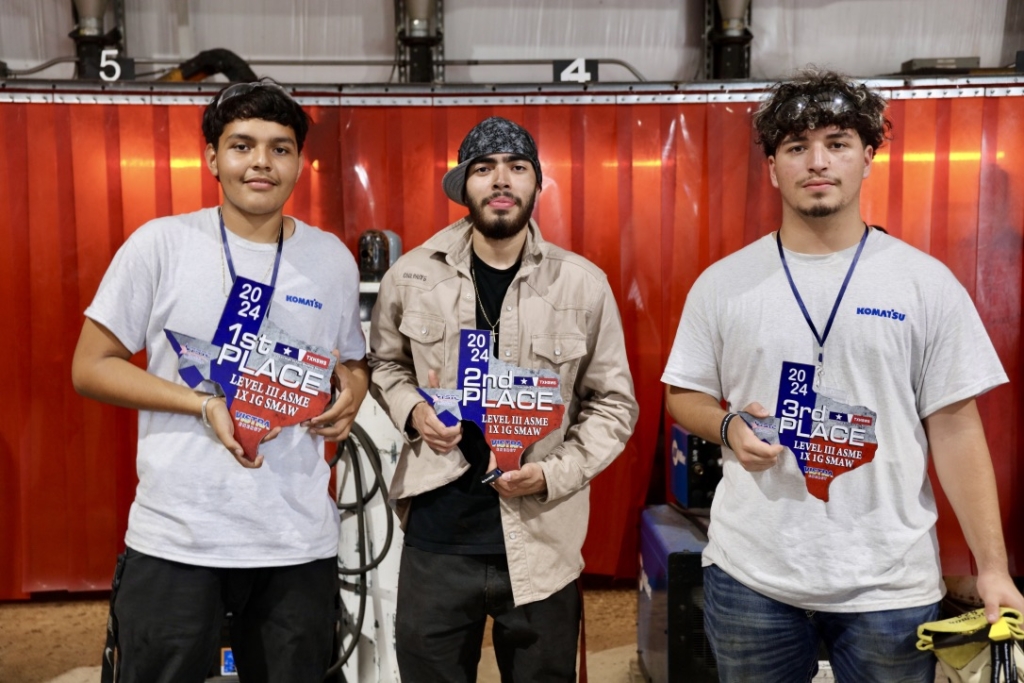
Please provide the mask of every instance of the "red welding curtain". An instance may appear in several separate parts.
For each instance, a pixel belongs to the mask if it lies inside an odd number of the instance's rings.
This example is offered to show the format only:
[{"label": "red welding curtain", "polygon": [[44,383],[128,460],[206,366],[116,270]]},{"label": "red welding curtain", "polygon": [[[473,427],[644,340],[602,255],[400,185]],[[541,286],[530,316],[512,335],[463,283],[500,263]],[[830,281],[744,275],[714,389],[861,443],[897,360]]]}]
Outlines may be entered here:
[{"label": "red welding curtain", "polygon": [[[394,229],[410,248],[461,214],[439,189],[464,133],[485,116],[497,114],[519,121],[534,133],[543,156],[545,185],[536,216],[547,239],[585,255],[606,271],[619,303],[642,416],[623,456],[593,484],[591,532],[584,550],[589,573],[620,576],[635,575],[637,524],[650,479],[662,406],[660,376],[687,292],[697,275],[711,263],[776,227],[779,205],[749,131],[750,103],[697,104],[417,107],[312,107],[315,123],[306,147],[307,167],[287,211],[337,234],[353,249],[362,230]],[[70,386],[70,362],[83,315],[115,250],[134,229],[151,218],[217,204],[219,188],[202,166],[199,106],[27,104],[0,104],[0,238],[7,247],[0,252],[0,355],[8,366],[0,449],[0,600],[48,590],[89,590],[106,588],[134,492],[134,415],[79,398]],[[947,263],[972,294],[1013,383],[980,399],[996,466],[1013,572],[1024,573],[1024,540],[1019,532],[1021,477],[1016,460],[1020,449],[1022,236],[1024,227],[1024,98],[895,100],[889,109],[898,137],[876,163],[864,195],[865,217]],[[969,573],[970,556],[945,501],[940,532],[946,573]]]}]

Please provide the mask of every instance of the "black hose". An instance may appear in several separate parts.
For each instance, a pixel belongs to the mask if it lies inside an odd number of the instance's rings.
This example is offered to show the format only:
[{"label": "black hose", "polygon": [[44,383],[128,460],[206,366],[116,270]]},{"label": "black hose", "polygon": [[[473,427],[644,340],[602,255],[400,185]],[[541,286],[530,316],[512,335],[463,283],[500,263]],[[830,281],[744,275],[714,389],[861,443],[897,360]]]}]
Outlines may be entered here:
[{"label": "black hose", "polygon": [[[361,466],[356,465],[358,454],[354,445],[349,445],[353,437],[358,441],[369,462],[375,477],[374,490],[379,490],[388,507],[388,489],[383,476],[379,451],[365,430],[357,424],[353,423],[349,438],[345,443],[349,451],[355,481],[357,501],[353,504],[337,503],[340,510],[350,509],[352,505],[356,506],[356,515],[360,528],[360,543],[364,541],[366,519],[363,510],[368,500],[362,493]],[[380,553],[368,563],[356,568],[338,568],[341,576],[362,574],[379,566],[386,556],[392,543],[394,532],[394,520],[389,507],[386,516],[386,536]],[[360,551],[365,550],[361,545]]]},{"label": "black hose", "polygon": [[[353,441],[350,439],[340,444],[334,457],[329,463],[329,467],[334,468],[341,459],[343,452],[347,451],[350,459],[358,457],[358,450]],[[371,487],[361,498],[363,506],[369,503],[379,490],[379,480],[375,478]],[[357,502],[345,503],[341,502],[340,495],[337,504],[338,509],[344,511],[352,511],[356,509]],[[379,450],[374,457],[364,444],[363,449],[367,454],[368,459],[375,457],[379,463]],[[368,440],[369,446],[376,451],[376,447],[373,445],[372,440]],[[353,427],[357,426],[353,423]]]},{"label": "black hose", "polygon": [[[383,475],[379,451],[365,430],[358,423],[353,423],[348,439],[340,445],[338,453],[330,463],[333,468],[340,461],[342,449],[348,453],[355,491],[355,501],[351,503],[342,503],[339,496],[337,503],[339,510],[353,511],[358,524],[358,567],[352,568],[342,567],[339,560],[338,572],[340,578],[357,575],[356,588],[359,599],[351,641],[340,654],[337,661],[330,666],[325,676],[325,682],[335,677],[356,650],[365,619],[367,596],[367,573],[381,564],[390,549],[394,533],[394,521],[388,505],[388,489]],[[386,537],[380,554],[369,562],[366,561],[368,537],[366,506],[378,491],[382,494],[386,510]],[[374,474],[374,481],[368,492],[364,493],[362,470],[359,455],[359,447],[364,452]]]},{"label": "black hose", "polygon": [[[325,682],[336,676],[354,652],[361,638],[361,632],[365,620],[367,589],[367,571],[357,572],[356,588],[359,599],[356,620],[350,642],[339,655],[338,659],[327,671],[325,675]],[[357,454],[351,454],[355,449],[349,446],[350,442],[346,440],[344,447],[350,450],[350,466],[353,472],[355,492],[356,493],[355,514],[357,521],[358,536],[357,547],[359,565],[365,565],[366,547],[365,507],[363,498],[361,466]],[[339,556],[338,568],[339,578],[349,573],[341,565]],[[343,638],[343,634],[339,634],[339,638]]]},{"label": "black hose", "polygon": [[178,66],[184,80],[189,80],[196,76],[207,76],[222,73],[232,82],[245,82],[250,83],[258,80],[256,74],[244,59],[232,51],[222,48],[218,48],[203,51]]}]

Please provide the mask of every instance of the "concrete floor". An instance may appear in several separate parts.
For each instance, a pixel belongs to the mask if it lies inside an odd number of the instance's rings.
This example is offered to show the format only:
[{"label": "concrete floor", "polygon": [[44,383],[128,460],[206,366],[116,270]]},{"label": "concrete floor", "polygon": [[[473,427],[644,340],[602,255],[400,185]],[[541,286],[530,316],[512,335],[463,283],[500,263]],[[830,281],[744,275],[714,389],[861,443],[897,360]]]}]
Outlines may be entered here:
[{"label": "concrete floor", "polygon": [[[99,683],[100,667],[80,665],[95,662],[101,648],[106,611],[106,601],[80,601],[63,604],[0,604],[0,682],[7,683],[45,682],[50,683]],[[598,590],[587,593],[588,674],[590,683],[647,683],[641,671],[636,652],[636,600],[634,590]],[[500,683],[492,647],[485,647],[482,651],[478,682],[483,683]],[[36,662],[50,661],[50,676],[30,675],[31,667],[10,667],[19,658]],[[835,680],[825,662],[814,683],[826,683]],[[60,660],[69,670],[52,678],[61,668],[51,666]],[[936,683],[948,683],[947,679],[937,672]]]},{"label": "concrete floor", "polygon": [[[645,683],[637,659],[635,646],[627,645],[607,650],[588,654],[588,683]],[[47,683],[100,683],[100,667],[80,667],[72,670],[52,679]],[[499,683],[500,679],[492,648],[483,648],[478,683]]]},{"label": "concrete floor", "polygon": [[[99,683],[100,669],[96,664],[102,650],[108,603],[107,598],[18,603],[0,603],[0,683]],[[596,587],[587,589],[586,603],[589,680],[593,683],[639,683],[643,681],[636,655],[636,588]],[[480,683],[497,683],[499,679],[492,648],[484,647],[478,676]],[[490,644],[489,633],[483,642]]]},{"label": "concrete floor", "polygon": [[[627,645],[616,648],[588,654],[588,683],[648,683],[641,671],[634,646]],[[49,681],[48,683],[98,683],[100,678],[100,667],[84,667],[77,668]],[[501,683],[492,648],[484,648],[480,665],[478,683]],[[814,678],[814,683],[830,683],[835,681],[828,663],[822,663],[821,672]],[[948,683],[948,679],[937,670],[935,683]]]}]

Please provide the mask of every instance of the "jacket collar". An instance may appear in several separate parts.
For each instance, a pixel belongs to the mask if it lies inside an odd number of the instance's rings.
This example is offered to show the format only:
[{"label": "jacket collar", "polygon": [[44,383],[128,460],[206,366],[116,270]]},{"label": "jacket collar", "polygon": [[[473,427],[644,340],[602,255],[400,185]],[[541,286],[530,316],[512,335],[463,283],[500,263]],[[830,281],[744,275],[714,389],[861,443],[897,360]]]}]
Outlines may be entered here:
[{"label": "jacket collar", "polygon": [[[424,247],[443,255],[446,262],[459,269],[467,271],[471,252],[472,223],[467,216],[446,227],[425,242]],[[539,263],[546,253],[548,244],[543,238],[535,221],[531,218],[527,227],[527,237],[524,247],[521,267]]]}]

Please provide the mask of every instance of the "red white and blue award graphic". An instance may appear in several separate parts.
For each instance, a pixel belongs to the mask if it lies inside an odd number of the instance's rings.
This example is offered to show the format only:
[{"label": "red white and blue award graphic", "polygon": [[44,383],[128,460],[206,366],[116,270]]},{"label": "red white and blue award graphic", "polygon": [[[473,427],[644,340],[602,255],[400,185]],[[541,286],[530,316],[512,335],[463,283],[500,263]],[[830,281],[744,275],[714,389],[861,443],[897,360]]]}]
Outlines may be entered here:
[{"label": "red white and blue award graphic", "polygon": [[223,393],[235,428],[234,435],[249,460],[255,460],[260,442],[272,428],[298,424],[323,413],[331,396],[331,381],[336,360],[329,350],[306,344],[291,336],[266,318],[273,287],[238,276],[213,339],[209,342],[169,330],[165,334],[179,357],[179,375],[193,389],[205,380],[216,383]]},{"label": "red white and blue award graphic", "polygon": [[757,418],[745,412],[739,413],[760,440],[773,445],[780,443],[791,450],[804,476],[808,493],[828,503],[830,485],[835,478],[873,461],[877,448],[876,430],[877,414],[865,406],[847,405],[814,390],[815,366],[784,361],[775,415],[767,418]]},{"label": "red white and blue award graphic", "polygon": [[492,356],[491,333],[487,330],[462,330],[460,336],[458,386],[454,389],[420,388],[420,392],[433,407],[441,422],[447,426],[454,426],[463,420],[476,422],[496,459],[498,470],[507,471],[519,469],[524,451],[561,426],[565,408],[561,397],[558,374],[546,369],[525,369],[502,361]]}]

